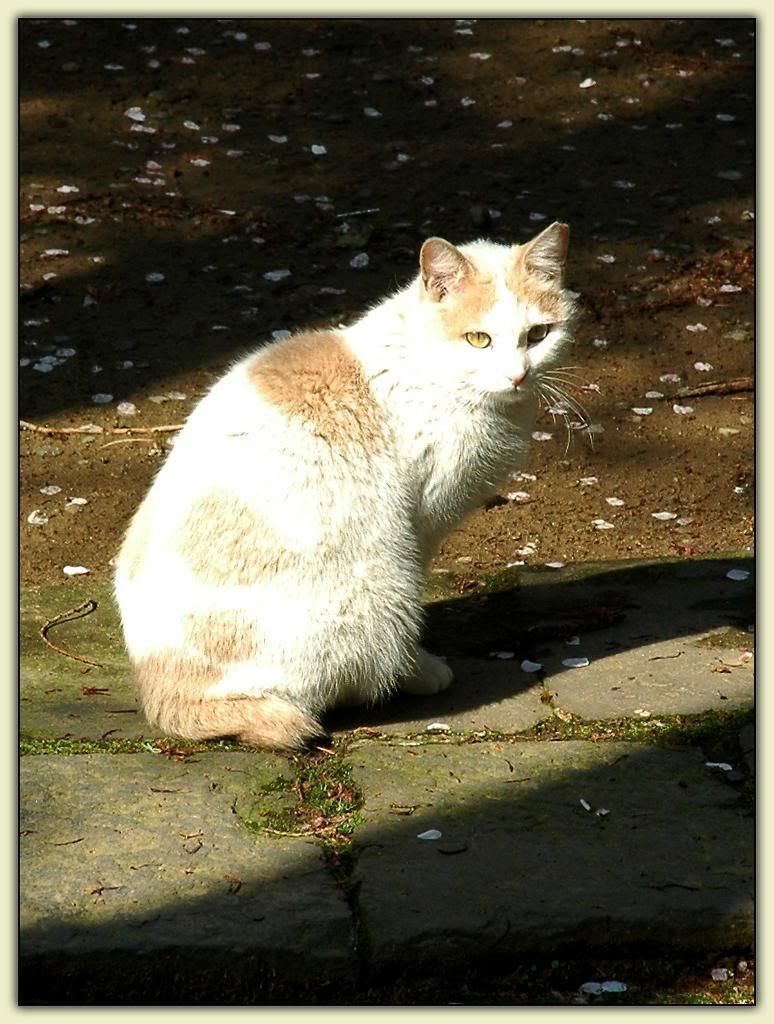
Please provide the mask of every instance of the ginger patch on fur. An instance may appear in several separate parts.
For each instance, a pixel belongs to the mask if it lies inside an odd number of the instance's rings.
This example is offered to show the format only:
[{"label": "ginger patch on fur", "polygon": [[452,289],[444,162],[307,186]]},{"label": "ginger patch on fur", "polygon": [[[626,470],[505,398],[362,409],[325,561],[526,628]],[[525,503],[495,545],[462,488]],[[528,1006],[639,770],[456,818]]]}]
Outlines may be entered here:
[{"label": "ginger patch on fur", "polygon": [[203,658],[216,664],[250,661],[256,657],[260,648],[260,638],[255,621],[239,610],[213,611],[203,614],[187,613],[183,619],[186,642],[200,654]]},{"label": "ginger patch on fur", "polygon": [[266,400],[289,416],[310,423],[317,435],[332,445],[345,448],[353,444],[372,447],[382,438],[382,425],[379,411],[359,363],[349,350],[340,336],[332,332],[310,332],[292,337],[259,353],[248,368],[249,379]]},{"label": "ginger patch on fur", "polygon": [[264,519],[252,507],[225,491],[216,489],[194,500],[178,533],[177,550],[196,577],[210,585],[237,585],[248,586],[290,567],[294,556],[277,545],[276,540],[269,536],[269,528]]}]

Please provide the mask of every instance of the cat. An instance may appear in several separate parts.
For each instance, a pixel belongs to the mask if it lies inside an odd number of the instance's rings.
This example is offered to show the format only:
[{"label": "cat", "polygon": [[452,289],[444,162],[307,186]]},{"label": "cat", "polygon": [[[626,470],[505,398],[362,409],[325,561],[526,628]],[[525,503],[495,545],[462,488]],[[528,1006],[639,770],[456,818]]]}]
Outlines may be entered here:
[{"label": "cat", "polygon": [[450,686],[452,669],[420,646],[423,580],[440,543],[467,513],[485,501],[525,459],[539,399],[551,395],[550,372],[571,335],[576,297],[562,286],[570,229],[557,221],[522,246],[480,240],[456,246],[437,236],[423,242],[416,278],[347,327],[301,333],[266,344],[234,365],[195,407],[128,529],[116,563],[115,592],[146,718],[164,732],[192,740],[232,737],[253,746],[290,750],[308,746],[324,734],[320,715],[333,706],[376,702],[399,688],[413,694],[436,694]]}]

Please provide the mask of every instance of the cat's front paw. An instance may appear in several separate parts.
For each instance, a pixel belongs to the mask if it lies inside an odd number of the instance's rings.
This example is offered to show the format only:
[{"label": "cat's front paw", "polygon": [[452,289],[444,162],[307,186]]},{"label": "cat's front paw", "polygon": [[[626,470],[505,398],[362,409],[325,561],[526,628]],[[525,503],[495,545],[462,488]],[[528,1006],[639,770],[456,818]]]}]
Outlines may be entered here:
[{"label": "cat's front paw", "polygon": [[446,690],[450,685],[453,679],[453,672],[441,658],[431,654],[419,647],[416,658],[416,670],[411,676],[404,678],[401,684],[401,691],[415,695],[432,695]]}]

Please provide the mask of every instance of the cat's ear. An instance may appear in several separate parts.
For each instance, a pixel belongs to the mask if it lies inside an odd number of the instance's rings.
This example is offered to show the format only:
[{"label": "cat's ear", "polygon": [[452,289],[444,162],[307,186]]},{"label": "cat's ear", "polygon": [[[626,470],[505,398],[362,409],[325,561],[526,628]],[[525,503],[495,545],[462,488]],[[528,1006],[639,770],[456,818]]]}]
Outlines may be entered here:
[{"label": "cat's ear", "polygon": [[528,243],[520,247],[518,255],[527,274],[540,277],[552,283],[561,281],[566,261],[569,242],[569,226],[560,222],[554,222]]},{"label": "cat's ear", "polygon": [[434,301],[440,301],[446,294],[461,289],[470,280],[474,273],[474,268],[468,259],[454,245],[441,238],[433,237],[425,240],[420,252],[420,266],[422,282],[427,293]]}]

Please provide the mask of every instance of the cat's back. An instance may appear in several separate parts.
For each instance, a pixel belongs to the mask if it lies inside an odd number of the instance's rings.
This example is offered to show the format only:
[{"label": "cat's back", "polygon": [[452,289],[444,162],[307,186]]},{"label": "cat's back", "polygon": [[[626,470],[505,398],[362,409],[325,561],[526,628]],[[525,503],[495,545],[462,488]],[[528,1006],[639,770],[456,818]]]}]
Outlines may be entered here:
[{"label": "cat's back", "polygon": [[307,332],[268,345],[239,361],[216,383],[191,414],[129,528],[118,562],[117,580],[170,570],[187,533],[202,533],[200,523],[209,522],[208,536],[226,521],[248,532],[258,519],[277,544],[307,548],[322,541],[322,532],[352,531],[354,518],[379,500],[386,514],[385,492],[396,493],[389,480],[394,468],[388,454],[388,431],[384,414],[372,393],[361,364],[349,348],[344,335],[334,332]]},{"label": "cat's back", "polygon": [[383,416],[369,387],[361,364],[349,347],[343,334],[331,331],[317,331],[297,334],[266,346],[240,360],[215,385],[194,410],[176,442],[169,463],[181,452],[194,454],[198,461],[207,455],[221,458],[233,446],[228,443],[237,438],[251,440],[265,450],[273,447],[288,450],[296,444],[308,449],[311,438],[323,443],[333,453],[345,451],[350,458],[359,447],[366,456],[380,449],[385,433]]}]

